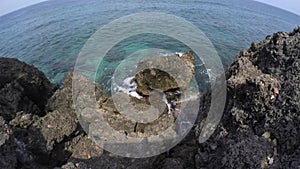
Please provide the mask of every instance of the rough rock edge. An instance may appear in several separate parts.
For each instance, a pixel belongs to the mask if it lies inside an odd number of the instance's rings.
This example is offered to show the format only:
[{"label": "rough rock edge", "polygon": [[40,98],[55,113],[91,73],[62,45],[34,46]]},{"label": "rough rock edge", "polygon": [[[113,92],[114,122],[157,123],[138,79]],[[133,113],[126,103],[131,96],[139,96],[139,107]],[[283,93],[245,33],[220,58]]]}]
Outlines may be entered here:
[{"label": "rough rock edge", "polygon": [[[296,67],[286,68],[287,64],[289,58],[295,58],[295,65],[297,66],[299,55],[294,55],[290,52],[290,48],[283,49],[281,43],[293,44],[293,41],[298,43],[291,45],[291,49],[299,51],[300,26],[291,33],[279,33],[267,37],[266,40],[258,44],[253,44],[251,48],[246,51],[242,51],[230,68],[227,72],[228,86],[228,97],[227,104],[222,121],[212,137],[205,143],[199,145],[195,142],[197,133],[191,132],[182,142],[167,153],[152,158],[135,160],[120,157],[116,157],[106,152],[95,155],[88,160],[78,159],[70,154],[62,156],[67,159],[60,160],[65,163],[69,162],[61,168],[99,168],[100,165],[103,168],[164,168],[170,166],[180,168],[240,168],[244,167],[261,168],[296,168],[300,166],[299,162],[300,152],[299,147],[300,129],[299,125],[300,119],[299,114],[299,69]],[[32,127],[31,122],[24,124],[29,124],[29,129],[24,129],[18,123],[19,119],[15,119],[12,131],[15,132],[0,147],[1,151],[0,156],[4,153],[3,147],[8,147],[12,152],[17,146],[12,139],[15,136],[19,138],[26,138],[37,139],[28,148],[36,146],[41,147],[46,151],[46,141],[38,137],[42,136],[38,129]],[[51,154],[56,155],[58,150],[69,148],[68,150],[75,154],[80,151],[79,143],[87,143],[83,140],[88,140],[87,136],[77,127],[75,131],[70,135],[66,137],[59,143],[53,144]],[[63,102],[67,105],[72,105],[68,102],[66,102],[58,97],[66,98],[71,96],[68,95],[70,90],[65,88],[57,92],[49,102],[49,116],[56,113],[60,118],[65,116],[59,113],[68,113],[72,112],[71,107],[63,108],[63,104],[52,104],[58,99],[57,103]],[[210,94],[209,92],[202,97],[203,106],[199,108],[204,112],[200,116],[200,121],[205,117],[205,113],[209,107]],[[9,126],[0,117],[0,122],[1,130],[10,133]],[[15,168],[17,156],[13,153],[8,153],[12,156],[4,156],[12,160],[10,167]],[[277,53],[281,48],[286,55],[291,56],[286,60],[282,58],[281,52]],[[34,164],[31,168],[44,168],[38,164]],[[195,129],[195,131],[201,130],[201,122]],[[43,117],[41,121],[32,123],[39,124],[47,118]],[[29,134],[28,138],[22,135],[24,132]],[[30,152],[39,154],[35,148]],[[3,135],[1,131],[1,138],[8,138]],[[75,152],[72,147],[77,147],[78,148]],[[270,65],[267,69],[264,65]],[[271,99],[272,95],[276,98]],[[275,112],[276,116],[272,116]]]}]

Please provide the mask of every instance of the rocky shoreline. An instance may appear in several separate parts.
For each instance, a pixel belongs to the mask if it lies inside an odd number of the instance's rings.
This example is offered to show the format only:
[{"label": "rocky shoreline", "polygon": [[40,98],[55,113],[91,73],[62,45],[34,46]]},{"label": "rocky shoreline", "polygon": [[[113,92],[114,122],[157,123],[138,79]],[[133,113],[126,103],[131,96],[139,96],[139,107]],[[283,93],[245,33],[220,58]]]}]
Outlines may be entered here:
[{"label": "rocky shoreline", "polygon": [[[290,33],[280,32],[267,37],[264,41],[257,44],[253,43],[249,49],[241,51],[232,64],[226,72],[227,86],[227,100],[223,116],[213,135],[205,143],[199,143],[198,138],[210,105],[211,92],[205,93],[200,99],[200,109],[199,120],[190,132],[182,142],[167,152],[157,156],[140,159],[134,159],[117,156],[106,151],[91,141],[79,123],[73,106],[72,93],[72,83],[73,71],[66,77],[63,88],[50,83],[43,73],[34,67],[14,59],[6,58],[0,58],[0,168],[12,169],[17,168],[41,169],[45,168],[83,169],[88,168],[115,169],[124,168],[128,169],[147,168],[172,168],[176,169],[191,168],[201,169],[210,168],[284,168],[288,169],[295,168],[300,168],[300,42],[300,26]],[[161,117],[166,123],[159,123],[153,122],[154,127],[132,124],[119,119],[111,102],[111,97],[104,92],[100,86],[96,84],[96,98],[101,108],[107,112],[107,117],[118,130],[124,130],[128,134],[133,135],[142,131],[146,134],[154,134],[158,132],[156,126],[170,125],[174,118],[166,115]],[[149,89],[160,84],[154,83],[147,86],[142,86],[149,78],[156,74],[155,70],[139,73],[138,86],[141,94],[149,95]],[[170,86],[160,87],[165,90],[173,89],[182,83],[174,84],[169,82]],[[81,80],[85,83],[89,81]],[[167,79],[164,75],[163,79]]]}]

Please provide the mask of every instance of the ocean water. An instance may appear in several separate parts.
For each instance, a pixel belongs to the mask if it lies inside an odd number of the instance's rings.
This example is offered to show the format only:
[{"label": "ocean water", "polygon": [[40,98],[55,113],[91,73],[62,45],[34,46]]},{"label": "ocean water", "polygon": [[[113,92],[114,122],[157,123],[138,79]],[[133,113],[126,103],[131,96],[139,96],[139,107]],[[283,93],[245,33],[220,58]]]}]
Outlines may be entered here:
[{"label": "ocean water", "polygon": [[[268,35],[280,31],[290,31],[295,27],[300,24],[300,16],[290,13],[286,11],[250,0],[191,0],[187,1],[181,0],[176,1],[166,0],[129,0],[125,2],[121,0],[116,0],[112,1],[106,0],[52,0],[22,9],[0,17],[0,57],[13,57],[34,65],[44,72],[51,81],[57,83],[61,82],[65,76],[67,72],[73,68],[78,54],[89,37],[99,29],[110,22],[123,16],[140,12],[162,12],[179,16],[194,24],[203,31],[212,42],[221,58],[225,68],[229,66],[234,58],[241,50],[249,47],[252,42],[258,42],[264,39]],[[154,48],[166,49],[172,53],[179,52],[184,52],[188,50],[186,46],[180,42],[168,37],[149,34],[145,34],[126,39],[112,48],[107,54],[106,58],[100,66],[97,75],[99,82],[105,86],[109,86],[112,73],[114,70],[126,56],[143,49]]]}]

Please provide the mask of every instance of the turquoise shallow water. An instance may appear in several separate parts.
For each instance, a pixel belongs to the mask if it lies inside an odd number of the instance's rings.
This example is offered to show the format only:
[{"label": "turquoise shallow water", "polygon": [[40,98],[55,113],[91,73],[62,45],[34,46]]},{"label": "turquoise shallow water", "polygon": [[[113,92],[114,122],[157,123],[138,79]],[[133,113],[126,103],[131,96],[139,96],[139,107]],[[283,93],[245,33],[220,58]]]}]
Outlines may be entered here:
[{"label": "turquoise shallow water", "polygon": [[[237,53],[244,48],[248,48],[251,42],[257,42],[264,39],[266,35],[281,31],[290,31],[295,27],[300,24],[300,16],[269,6],[254,1],[246,0],[194,0],[186,1],[180,0],[175,2],[170,0],[162,0],[158,1],[150,0],[145,1],[141,0],[137,1],[131,0],[125,2],[120,0],[109,1],[107,0],[88,0],[84,1],[76,0],[53,0],[42,3],[0,17],[0,57],[15,57],[30,64],[33,64],[45,73],[52,82],[60,82],[65,76],[68,71],[73,67],[79,52],[87,40],[93,33],[104,25],[122,16],[139,12],[162,12],[176,15],[182,17],[195,25],[203,31],[212,42],[217,50],[222,59],[224,66],[228,67]],[[129,38],[114,47],[108,54],[109,57],[104,61],[98,71],[99,80],[106,85],[109,81],[110,75],[121,60],[132,53],[141,49],[154,48],[166,49],[172,52],[183,52],[189,49],[186,46],[173,39],[166,37],[154,35],[140,35],[140,36]]]}]

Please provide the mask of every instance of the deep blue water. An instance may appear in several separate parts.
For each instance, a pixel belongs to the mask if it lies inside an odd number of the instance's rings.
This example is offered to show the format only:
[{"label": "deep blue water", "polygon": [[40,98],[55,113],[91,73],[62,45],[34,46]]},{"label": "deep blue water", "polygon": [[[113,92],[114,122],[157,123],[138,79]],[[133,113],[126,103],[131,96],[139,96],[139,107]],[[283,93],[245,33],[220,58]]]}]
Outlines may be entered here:
[{"label": "deep blue water", "polygon": [[[257,42],[262,40],[268,35],[280,31],[292,31],[293,28],[300,24],[300,16],[290,13],[286,11],[253,1],[247,0],[191,0],[187,1],[181,0],[177,1],[165,0],[153,1],[155,0],[130,0],[126,1],[118,0],[111,1],[107,0],[51,0],[13,12],[4,16],[0,17],[0,57],[14,57],[26,62],[34,65],[44,72],[52,82],[60,82],[69,70],[73,67],[79,52],[87,40],[93,33],[104,25],[123,16],[139,12],[162,12],[176,15],[189,21],[201,29],[212,42],[217,50],[222,59],[224,66],[228,67],[236,55],[241,50],[250,46],[251,42]],[[116,65],[125,57],[133,52],[143,49],[157,47],[164,48],[174,52],[183,52],[186,50],[185,46],[169,38],[160,37],[153,35],[147,35],[143,36],[130,38],[113,48],[110,52],[111,57],[106,60],[104,67],[100,67],[98,72],[100,72],[99,78],[107,81],[109,77],[107,74],[111,73]]]}]

